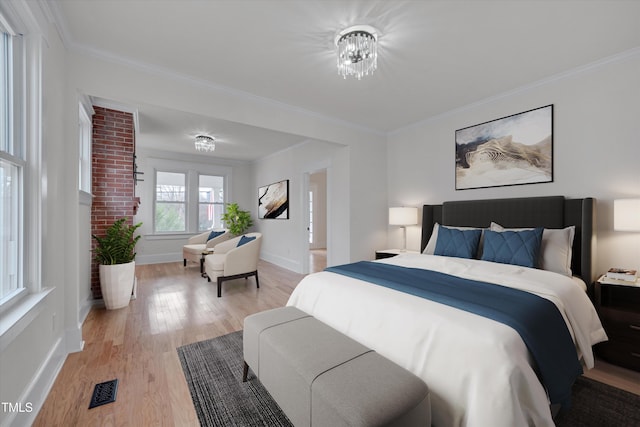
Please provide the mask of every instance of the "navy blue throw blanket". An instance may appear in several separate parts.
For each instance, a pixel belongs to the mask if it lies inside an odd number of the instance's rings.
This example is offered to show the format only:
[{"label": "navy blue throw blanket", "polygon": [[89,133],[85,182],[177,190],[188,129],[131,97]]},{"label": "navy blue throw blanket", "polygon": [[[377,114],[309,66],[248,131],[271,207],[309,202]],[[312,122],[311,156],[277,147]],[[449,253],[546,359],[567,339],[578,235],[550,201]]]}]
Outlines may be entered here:
[{"label": "navy blue throw blanket", "polygon": [[560,403],[563,409],[568,409],[570,402],[571,388],[576,378],[582,374],[582,367],[578,360],[574,344],[563,317],[555,305],[549,300],[527,292],[495,284],[466,279],[430,270],[403,267],[381,263],[364,261],[327,268],[326,271],[332,272],[359,279],[431,300],[495,320],[513,328],[518,332],[535,360],[542,384],[546,387],[551,403]]}]

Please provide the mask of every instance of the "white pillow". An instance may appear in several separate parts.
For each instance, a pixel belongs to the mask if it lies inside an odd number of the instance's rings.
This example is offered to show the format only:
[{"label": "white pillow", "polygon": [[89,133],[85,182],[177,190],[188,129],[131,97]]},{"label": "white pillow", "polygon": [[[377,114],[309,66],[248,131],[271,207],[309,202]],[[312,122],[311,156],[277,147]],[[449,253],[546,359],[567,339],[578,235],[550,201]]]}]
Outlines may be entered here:
[{"label": "white pillow", "polygon": [[[434,254],[437,241],[438,234],[438,230],[440,226],[439,223],[436,222],[433,227],[432,235],[431,235],[429,240],[422,253],[425,254],[432,255]],[[483,230],[482,228],[470,227],[444,226],[443,227],[461,230],[473,230],[478,229]],[[480,241],[478,247],[478,253],[476,257],[477,259],[481,255],[483,239],[483,235],[481,235]]]},{"label": "white pillow", "polygon": [[[571,265],[572,253],[572,246],[575,233],[575,226],[571,226],[563,229],[544,229],[542,237],[539,259],[539,267],[544,270],[551,271],[571,277],[572,275]],[[498,232],[505,231],[515,231],[526,230],[529,228],[509,229],[505,228],[496,223],[492,222],[490,226],[490,230]]]}]

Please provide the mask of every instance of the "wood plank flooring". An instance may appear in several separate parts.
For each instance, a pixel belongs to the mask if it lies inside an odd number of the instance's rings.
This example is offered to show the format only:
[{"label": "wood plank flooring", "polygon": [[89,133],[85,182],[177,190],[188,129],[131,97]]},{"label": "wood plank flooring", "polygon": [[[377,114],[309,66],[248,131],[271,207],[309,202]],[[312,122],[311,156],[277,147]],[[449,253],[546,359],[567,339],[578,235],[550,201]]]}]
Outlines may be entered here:
[{"label": "wood plank flooring", "polygon": [[[244,317],[252,313],[285,305],[292,291],[303,276],[260,260],[259,269],[261,288],[257,289],[253,278],[228,282],[223,285],[222,298],[216,298],[216,286],[200,277],[198,266],[194,263],[184,268],[181,262],[173,263],[137,266],[138,287],[137,298],[125,308],[111,312],[94,306],[83,325],[84,351],[69,355],[33,426],[198,426],[198,421],[176,351],[179,346],[241,330]],[[596,368],[588,373],[589,377],[640,394],[640,373],[626,370],[599,361]],[[95,384],[116,378],[120,379],[116,402],[88,410],[88,406]],[[322,268],[327,253],[313,251],[311,263],[314,272]]]},{"label": "wood plank flooring", "polygon": [[[194,263],[185,268],[179,263],[173,263],[137,266],[138,287],[137,296],[126,308],[112,311],[94,307],[83,324],[84,351],[69,355],[34,425],[40,426],[198,426],[197,418],[176,350],[179,346],[211,338],[242,329],[243,320],[248,314],[285,305],[292,291],[303,276],[265,262],[259,263],[260,289],[257,290],[254,278],[225,282],[221,299],[216,297],[216,285],[200,277],[198,265]],[[120,379],[116,402],[91,409],[88,407],[95,384],[116,378]]]}]

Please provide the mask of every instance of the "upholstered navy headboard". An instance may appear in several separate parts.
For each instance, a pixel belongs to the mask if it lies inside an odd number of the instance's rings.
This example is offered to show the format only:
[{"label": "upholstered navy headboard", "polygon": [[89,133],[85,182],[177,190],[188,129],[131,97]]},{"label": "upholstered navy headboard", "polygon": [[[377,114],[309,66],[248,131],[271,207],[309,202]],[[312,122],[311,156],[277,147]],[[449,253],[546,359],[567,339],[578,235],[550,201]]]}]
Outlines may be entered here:
[{"label": "upholstered navy headboard", "polygon": [[431,235],[433,226],[436,222],[444,225],[457,226],[488,227],[492,221],[509,228],[516,227],[531,227],[562,228],[573,225],[576,229],[573,245],[572,268],[573,274],[582,278],[589,287],[595,278],[594,274],[595,238],[595,198],[567,199],[562,196],[551,196],[549,197],[538,197],[445,202],[441,205],[423,205],[421,251],[423,251]]}]

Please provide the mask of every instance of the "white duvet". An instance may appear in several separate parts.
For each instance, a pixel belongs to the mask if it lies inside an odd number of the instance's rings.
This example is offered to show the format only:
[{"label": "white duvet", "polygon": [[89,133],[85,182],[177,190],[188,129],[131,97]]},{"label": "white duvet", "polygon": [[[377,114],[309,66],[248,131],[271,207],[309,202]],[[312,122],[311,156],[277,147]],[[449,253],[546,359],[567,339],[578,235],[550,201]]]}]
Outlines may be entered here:
[{"label": "white duvet", "polygon": [[[437,427],[464,426],[496,427],[533,426],[553,426],[547,395],[530,364],[530,355],[518,333],[502,323],[421,298],[334,273],[322,272],[306,276],[295,289],[286,305],[295,306],[372,349],[422,378],[431,390],[433,425]],[[564,317],[577,348],[576,357],[581,357],[588,370],[593,367],[592,345],[607,338],[593,306],[583,289],[571,278],[552,272],[490,262],[419,254],[404,254],[376,262],[434,270],[467,278],[495,283],[531,292],[554,302]]]}]

